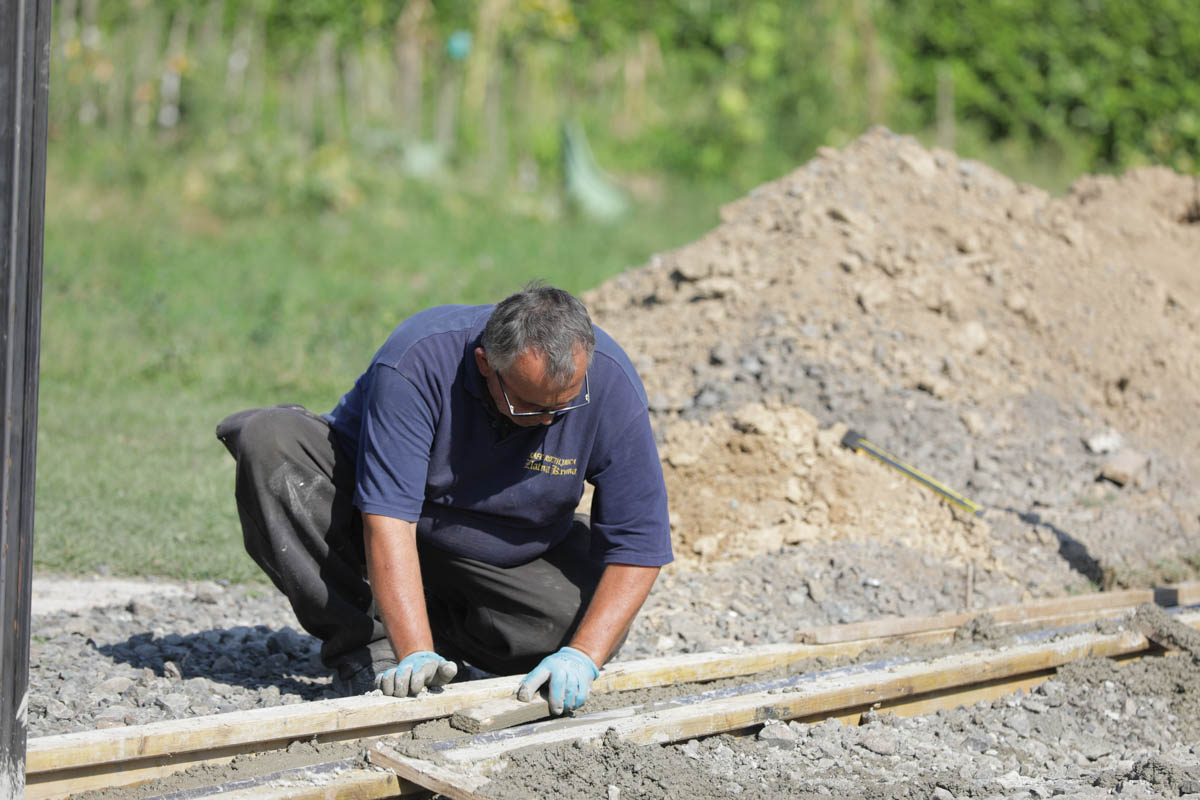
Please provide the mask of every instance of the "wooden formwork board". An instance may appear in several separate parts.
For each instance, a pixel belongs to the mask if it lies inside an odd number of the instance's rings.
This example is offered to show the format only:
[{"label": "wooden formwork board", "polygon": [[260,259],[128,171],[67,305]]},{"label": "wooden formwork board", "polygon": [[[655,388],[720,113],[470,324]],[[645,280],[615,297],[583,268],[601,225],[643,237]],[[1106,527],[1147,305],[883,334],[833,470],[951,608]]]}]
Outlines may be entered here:
[{"label": "wooden formwork board", "polygon": [[[486,701],[480,705],[462,709],[451,716],[451,726],[469,733],[480,733],[504,728],[544,718],[550,714],[546,700],[539,697],[527,702],[520,701],[511,695]],[[807,645],[809,649],[793,651],[796,662],[802,658],[825,657],[851,657],[871,647],[892,644],[939,644],[953,641],[957,628],[944,626],[945,616],[917,618],[918,624],[903,633],[818,645]],[[1097,609],[997,623],[1002,627],[1030,624],[1048,627],[1057,627],[1084,624],[1104,619],[1116,619],[1131,614],[1135,607],[1101,607]],[[622,683],[617,679],[596,687],[599,692],[614,691],[611,683]],[[711,675],[690,681],[677,680],[672,682],[691,682],[714,679]],[[760,670],[749,670],[739,674],[752,674],[774,667],[768,667]],[[879,634],[877,629],[869,631]]]},{"label": "wooden formwork board", "polygon": [[1146,603],[1154,603],[1165,606],[1183,606],[1200,603],[1200,581],[1154,588],[1097,593],[1041,600],[983,610],[921,617],[893,617],[848,624],[818,627],[797,632],[796,641],[817,644],[825,644],[895,636],[942,629],[954,629],[985,613],[999,624],[1038,623],[1048,619],[1115,609],[1126,609]]}]

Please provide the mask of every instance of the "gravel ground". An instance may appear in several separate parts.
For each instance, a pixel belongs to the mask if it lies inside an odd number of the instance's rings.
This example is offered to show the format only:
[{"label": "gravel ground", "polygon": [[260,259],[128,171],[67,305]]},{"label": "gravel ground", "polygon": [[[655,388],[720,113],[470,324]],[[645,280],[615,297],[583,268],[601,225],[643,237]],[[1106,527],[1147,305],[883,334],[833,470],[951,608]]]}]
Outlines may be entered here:
[{"label": "gravel ground", "polygon": [[518,758],[486,791],[490,798],[528,797],[535,787],[553,782],[558,796],[566,798],[597,797],[602,786],[610,797],[669,798],[684,796],[700,799],[742,796],[771,799],[833,797],[888,798],[989,798],[1200,797],[1200,751],[1196,692],[1200,687],[1200,670],[1183,658],[1149,660],[1119,669],[1106,661],[1079,662],[1030,693],[914,718],[874,715],[855,728],[831,720],[814,726],[770,721],[753,737],[718,736],[665,747],[641,747],[608,739],[593,746],[562,745]]}]

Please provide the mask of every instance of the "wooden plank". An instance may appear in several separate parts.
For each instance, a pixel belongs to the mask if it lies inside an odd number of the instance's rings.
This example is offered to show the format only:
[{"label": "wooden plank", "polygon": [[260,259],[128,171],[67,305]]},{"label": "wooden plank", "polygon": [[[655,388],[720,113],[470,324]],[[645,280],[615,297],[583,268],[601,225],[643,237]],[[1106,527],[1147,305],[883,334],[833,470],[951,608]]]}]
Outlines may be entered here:
[{"label": "wooden plank", "polygon": [[[320,765],[315,768],[290,770],[251,781],[247,780],[215,787],[202,797],[219,797],[223,800],[384,800],[427,792],[424,788],[400,778],[397,774],[361,768],[347,768],[339,764],[337,770],[330,774],[320,768],[335,765]],[[186,800],[185,796],[168,795],[160,800]]]},{"label": "wooden plank", "polygon": [[24,789],[27,740],[28,682],[39,367],[49,71],[50,0],[7,0],[0,4],[0,426],[0,603],[0,751],[0,797],[20,797]]},{"label": "wooden plank", "polygon": [[1116,608],[1135,607],[1143,603],[1156,602],[1156,589],[1114,591],[1036,601],[1030,603],[998,607],[980,611],[944,614],[925,617],[893,617],[843,625],[825,626],[799,632],[796,641],[817,644],[828,644],[874,638],[885,638],[940,629],[956,628],[985,613],[990,615],[997,623],[1012,623],[1036,621],[1044,618]]},{"label": "wooden plank", "polygon": [[499,698],[474,707],[455,712],[450,719],[451,726],[459,730],[472,734],[501,729],[545,718],[550,715],[549,705],[546,699],[539,695],[528,701],[522,701],[514,697]]},{"label": "wooden plank", "polygon": [[379,742],[369,753],[369,760],[376,765],[389,769],[405,779],[453,800],[486,800],[478,792],[489,780],[485,777],[469,773],[460,766],[449,766],[422,759],[411,758]]},{"label": "wooden plank", "polygon": [[[765,671],[807,658],[824,657],[850,657],[872,646],[900,643],[917,644],[949,643],[953,641],[956,628],[940,628],[896,636],[810,646],[806,649],[778,649],[769,654],[763,653],[753,657],[756,664],[766,660],[770,665],[756,670],[748,669],[746,662],[733,657],[722,660],[713,659],[697,665],[697,677],[672,681],[659,680],[655,685],[664,685],[668,683],[695,682]],[[549,717],[548,703],[540,697],[526,703],[508,696],[456,711],[451,717],[451,725],[457,729],[474,734],[497,730]],[[1131,614],[1135,607],[1118,607],[1079,612],[1008,623],[999,623],[1000,627],[1029,623],[1050,627],[1084,624],[1103,619],[1114,619]],[[623,682],[612,675],[608,681],[598,681],[595,688],[597,692],[613,691],[613,684]],[[674,668],[677,675],[681,670],[682,664]]]},{"label": "wooden plank", "polygon": [[[199,766],[219,767],[239,757],[283,749],[292,740],[275,740],[252,744],[238,744],[191,754],[165,754],[126,762],[98,763],[33,775],[29,778],[24,800],[58,800],[86,791],[137,785],[164,778],[187,769]],[[322,743],[360,739],[357,731],[310,736],[306,741],[316,740]]]},{"label": "wooden plank", "polygon": [[114,762],[210,751],[225,747],[307,739],[324,734],[355,732],[358,738],[385,732],[401,732],[410,728],[415,722],[447,715],[462,706],[513,693],[517,678],[497,678],[448,686],[444,691],[415,698],[393,698],[374,694],[193,718],[35,738],[30,741],[28,767],[30,774]]},{"label": "wooden plank", "polygon": [[978,684],[968,689],[953,687],[914,697],[897,699],[858,707],[848,711],[841,711],[835,716],[821,713],[806,717],[797,718],[798,723],[815,724],[832,718],[848,725],[860,725],[862,715],[870,711],[893,714],[904,717],[917,716],[980,702],[990,702],[999,698],[1036,687],[1055,675],[1057,670],[1051,669],[1018,676],[1014,678],[1002,678]]}]

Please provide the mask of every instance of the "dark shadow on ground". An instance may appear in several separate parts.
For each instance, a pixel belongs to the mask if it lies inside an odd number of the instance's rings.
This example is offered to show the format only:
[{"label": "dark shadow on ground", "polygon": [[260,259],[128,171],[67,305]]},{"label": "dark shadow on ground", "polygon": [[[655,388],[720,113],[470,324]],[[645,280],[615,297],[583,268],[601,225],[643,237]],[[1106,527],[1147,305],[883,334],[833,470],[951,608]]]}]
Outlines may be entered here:
[{"label": "dark shadow on ground", "polygon": [[169,633],[159,637],[150,632],[136,634],[121,642],[95,646],[97,651],[116,662],[149,669],[159,676],[178,676],[184,679],[202,677],[214,682],[258,690],[275,685],[281,694],[295,694],[307,700],[321,698],[329,688],[326,682],[312,682],[330,675],[316,657],[319,647],[318,640],[287,627],[278,630],[260,625],[253,628],[242,626],[184,634]]},{"label": "dark shadow on ground", "polygon": [[1106,589],[1107,573],[1102,564],[1090,554],[1086,546],[1071,534],[1043,518],[1035,511],[1023,511],[1010,507],[1005,510],[1016,515],[1023,523],[1048,530],[1056,537],[1059,545],[1059,555],[1069,564],[1071,568],[1096,585]]}]

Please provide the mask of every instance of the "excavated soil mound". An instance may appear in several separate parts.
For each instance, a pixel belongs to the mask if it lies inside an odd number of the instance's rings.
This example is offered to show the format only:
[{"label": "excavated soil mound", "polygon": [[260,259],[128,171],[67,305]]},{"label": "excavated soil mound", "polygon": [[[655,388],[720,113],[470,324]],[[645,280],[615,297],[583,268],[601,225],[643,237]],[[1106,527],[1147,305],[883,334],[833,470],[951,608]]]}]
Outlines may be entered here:
[{"label": "excavated soil mound", "polygon": [[[1196,416],[1200,373],[1200,224],[1196,224],[1196,181],[1162,168],[1137,169],[1121,177],[1085,177],[1062,199],[1015,182],[987,167],[877,127],[844,150],[824,149],[806,166],[723,208],[721,225],[700,240],[600,286],[584,297],[596,320],[632,354],[645,381],[662,449],[678,556],[703,566],[816,542],[863,541],[900,544],[951,565],[970,565],[1026,594],[1061,594],[1067,582],[1132,583],[1193,574],[1200,541]],[[988,508],[980,520],[888,467],[837,444],[847,426]]]}]

